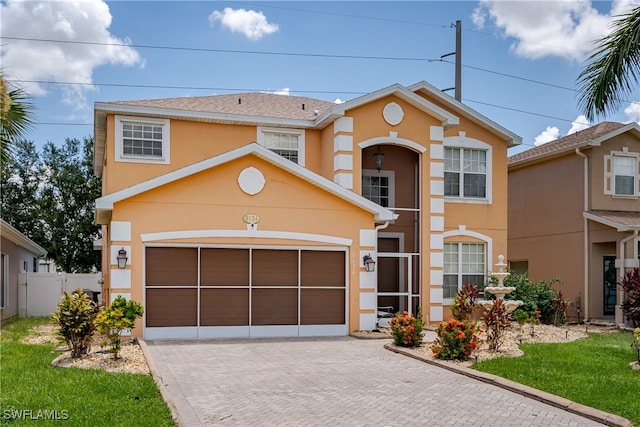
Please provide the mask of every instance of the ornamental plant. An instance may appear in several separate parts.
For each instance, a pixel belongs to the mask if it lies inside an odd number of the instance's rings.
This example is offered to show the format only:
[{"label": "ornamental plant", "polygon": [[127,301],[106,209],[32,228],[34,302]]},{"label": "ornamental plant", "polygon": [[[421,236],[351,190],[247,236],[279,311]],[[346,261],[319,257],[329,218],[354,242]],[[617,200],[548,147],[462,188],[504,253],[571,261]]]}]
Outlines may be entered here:
[{"label": "ornamental plant", "polygon": [[52,314],[52,318],[59,328],[57,333],[62,340],[71,348],[71,358],[79,358],[87,354],[91,347],[92,337],[95,330],[94,320],[96,315],[96,306],[87,293],[78,288],[72,294],[65,291],[57,307],[59,309]]},{"label": "ornamental plant", "polygon": [[455,296],[452,307],[452,314],[454,318],[460,321],[464,321],[471,320],[473,310],[476,305],[476,301],[479,295],[479,293],[477,285],[470,283],[465,283]]},{"label": "ornamental plant", "polygon": [[490,309],[484,314],[484,321],[486,329],[487,338],[486,339],[488,347],[490,351],[498,351],[502,344],[505,330],[510,324],[506,307],[502,298],[497,298],[494,302]]},{"label": "ornamental plant", "polygon": [[436,329],[437,337],[432,344],[431,348],[432,352],[436,358],[444,360],[468,360],[473,351],[478,347],[478,334],[480,331],[476,323],[469,320],[462,321],[455,319],[450,319],[449,321],[440,323]]},{"label": "ornamental plant", "polygon": [[622,305],[622,309],[627,321],[629,321],[633,327],[640,327],[640,268],[636,268],[630,271],[627,271],[622,279],[618,284],[624,292],[625,297]]},{"label": "ornamental plant", "polygon": [[142,316],[144,309],[140,304],[133,300],[127,300],[119,294],[112,303],[98,314],[95,321],[99,333],[106,337],[106,341],[101,343],[101,346],[110,345],[109,351],[113,354],[113,360],[119,359],[119,353],[121,349],[121,332],[127,329],[133,330],[136,319]]},{"label": "ornamental plant", "polygon": [[425,323],[421,313],[419,310],[416,316],[405,311],[402,313],[398,313],[388,322],[391,330],[391,335],[395,344],[399,346],[408,347],[416,347],[421,345],[424,334],[423,330]]},{"label": "ornamental plant", "polygon": [[635,349],[636,353],[637,362],[640,364],[640,327],[634,329],[634,342],[630,345]]}]

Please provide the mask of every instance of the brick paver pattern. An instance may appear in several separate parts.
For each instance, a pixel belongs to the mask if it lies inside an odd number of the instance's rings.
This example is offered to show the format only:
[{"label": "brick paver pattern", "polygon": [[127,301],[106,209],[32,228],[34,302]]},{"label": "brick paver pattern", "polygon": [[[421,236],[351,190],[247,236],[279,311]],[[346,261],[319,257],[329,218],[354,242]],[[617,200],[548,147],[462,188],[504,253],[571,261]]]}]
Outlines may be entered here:
[{"label": "brick paver pattern", "polygon": [[381,340],[360,340],[348,337],[309,339],[270,339],[206,341],[190,340],[153,341],[147,343],[154,362],[185,425],[286,426],[534,426],[600,426],[596,422],[491,385],[385,350]]}]

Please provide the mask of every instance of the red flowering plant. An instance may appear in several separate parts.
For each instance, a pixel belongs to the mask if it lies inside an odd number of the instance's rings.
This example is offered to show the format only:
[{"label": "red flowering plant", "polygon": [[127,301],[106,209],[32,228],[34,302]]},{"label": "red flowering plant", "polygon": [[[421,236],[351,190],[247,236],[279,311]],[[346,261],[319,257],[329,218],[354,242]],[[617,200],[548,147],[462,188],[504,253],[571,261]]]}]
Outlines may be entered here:
[{"label": "red flowering plant", "polygon": [[462,321],[455,319],[450,320],[439,324],[436,330],[437,338],[432,344],[431,348],[432,352],[436,358],[444,360],[468,360],[472,353],[479,346],[477,333],[481,332],[476,323],[468,320]]},{"label": "red flowering plant", "polygon": [[407,347],[416,347],[421,345],[424,334],[423,329],[425,324],[420,311],[415,316],[405,311],[402,313],[397,313],[389,322],[392,337],[395,345]]}]

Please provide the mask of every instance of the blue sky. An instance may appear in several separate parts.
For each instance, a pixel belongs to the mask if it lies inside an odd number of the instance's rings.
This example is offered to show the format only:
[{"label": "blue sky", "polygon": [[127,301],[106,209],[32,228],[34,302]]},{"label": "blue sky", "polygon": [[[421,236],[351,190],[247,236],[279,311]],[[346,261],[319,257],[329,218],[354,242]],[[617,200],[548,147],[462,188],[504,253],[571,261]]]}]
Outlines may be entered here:
[{"label": "blue sky", "polygon": [[[397,83],[408,85],[423,80],[443,90],[454,85],[454,57],[440,58],[455,49],[455,20],[462,21],[462,102],[522,137],[523,145],[510,151],[510,155],[588,126],[577,105],[576,80],[594,40],[606,34],[612,16],[639,4],[639,0],[604,2],[581,0],[535,1],[413,1],[406,2],[270,1],[200,1],[196,2],[71,0],[42,1],[0,1],[0,61],[6,77],[29,92],[36,107],[34,128],[29,137],[39,145],[49,141],[60,145],[66,137],[82,138],[93,133],[93,102],[100,101],[210,95],[248,91],[266,91],[313,97],[330,101],[345,100]],[[625,122],[640,120],[640,105],[633,102],[638,96],[636,92],[618,113],[603,119]]]}]

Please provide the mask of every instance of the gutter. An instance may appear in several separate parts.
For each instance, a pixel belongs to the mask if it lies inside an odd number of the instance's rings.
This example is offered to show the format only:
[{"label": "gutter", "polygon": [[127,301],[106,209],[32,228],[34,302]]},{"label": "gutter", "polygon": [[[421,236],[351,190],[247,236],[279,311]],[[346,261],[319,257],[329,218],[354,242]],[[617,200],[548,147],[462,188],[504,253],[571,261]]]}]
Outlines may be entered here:
[{"label": "gutter", "polygon": [[[589,240],[588,219],[583,216],[583,234],[584,238],[583,247],[583,265],[584,287],[584,322],[588,322],[589,318],[589,271],[590,263],[588,247],[589,249]],[[583,177],[584,203],[583,208],[584,212],[588,212],[589,208],[589,200],[588,161],[588,156],[581,152],[580,148],[576,148],[575,151],[577,155],[583,158]]]}]

